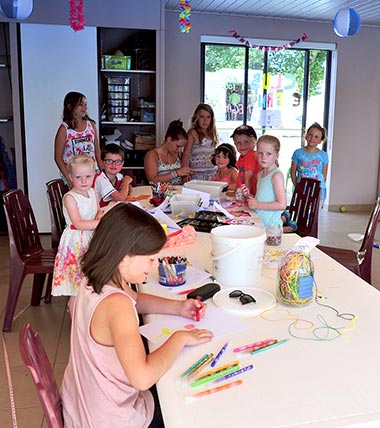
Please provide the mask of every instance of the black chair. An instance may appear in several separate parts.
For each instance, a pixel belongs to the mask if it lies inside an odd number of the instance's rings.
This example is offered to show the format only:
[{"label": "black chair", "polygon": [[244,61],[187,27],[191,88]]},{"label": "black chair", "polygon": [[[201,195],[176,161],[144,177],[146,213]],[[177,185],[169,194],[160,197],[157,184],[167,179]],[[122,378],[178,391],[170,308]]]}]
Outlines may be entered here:
[{"label": "black chair", "polygon": [[378,197],[373,207],[360,249],[356,252],[349,249],[344,249],[325,246],[318,246],[319,249],[324,252],[360,277],[364,280],[371,284],[372,254],[374,239],[380,216],[380,197]]},{"label": "black chair", "polygon": [[46,191],[48,199],[49,205],[51,224],[51,230],[52,248],[58,248],[58,247],[62,233],[66,225],[65,219],[63,213],[63,204],[62,199],[65,193],[67,193],[69,189],[62,179],[54,179],[46,183]]},{"label": "black chair", "polygon": [[304,177],[296,184],[288,210],[290,214],[290,220],[297,223],[297,229],[296,233],[302,237],[309,236],[318,238],[319,203],[320,193],[320,181],[315,179]]},{"label": "black chair", "polygon": [[34,274],[31,302],[31,306],[39,306],[44,285],[46,274],[49,274],[48,282],[45,295],[45,303],[50,303],[51,299],[51,287],[55,258],[57,249],[44,249],[41,244],[38,228],[33,211],[28,198],[20,189],[7,191],[3,196],[4,205],[8,228],[10,253],[10,263],[9,288],[4,318],[3,331],[10,332],[17,303],[22,285],[27,274]]}]

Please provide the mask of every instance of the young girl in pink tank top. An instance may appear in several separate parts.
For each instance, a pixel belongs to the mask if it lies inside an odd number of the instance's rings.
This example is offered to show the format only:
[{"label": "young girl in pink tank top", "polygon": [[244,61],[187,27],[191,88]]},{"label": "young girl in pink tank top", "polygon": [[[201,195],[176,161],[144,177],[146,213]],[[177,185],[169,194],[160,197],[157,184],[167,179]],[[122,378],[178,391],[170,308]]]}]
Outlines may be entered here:
[{"label": "young girl in pink tank top", "polygon": [[183,330],[174,332],[161,347],[147,355],[139,331],[139,322],[137,312],[173,314],[196,320],[199,312],[203,318],[207,306],[195,299],[173,300],[133,291],[130,285],[144,282],[150,271],[158,266],[158,253],[166,242],[166,236],[162,227],[154,217],[132,204],[118,204],[105,214],[96,229],[87,251],[81,261],[82,272],[85,276],[75,301],[72,318],[70,356],[62,384],[63,415],[66,428],[125,428],[129,427],[144,428],[149,426],[153,418],[154,402],[149,390],[170,367],[183,348],[207,342],[212,339],[212,332],[203,329]]},{"label": "young girl in pink tank top", "polygon": [[216,148],[212,157],[212,164],[217,166],[218,168],[217,172],[213,175],[213,181],[220,181],[228,183],[228,193],[232,193],[236,191],[238,180],[238,176],[239,174],[237,168],[235,167],[237,159],[236,158],[236,149],[232,145],[228,144],[221,144]]}]

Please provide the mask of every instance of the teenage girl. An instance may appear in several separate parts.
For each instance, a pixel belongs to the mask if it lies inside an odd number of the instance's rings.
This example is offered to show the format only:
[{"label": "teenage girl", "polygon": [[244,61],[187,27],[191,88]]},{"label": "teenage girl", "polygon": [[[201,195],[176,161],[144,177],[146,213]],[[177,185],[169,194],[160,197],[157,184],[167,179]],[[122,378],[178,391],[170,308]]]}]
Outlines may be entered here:
[{"label": "teenage girl", "polygon": [[93,160],[87,155],[77,155],[70,160],[68,166],[68,177],[73,187],[63,198],[63,211],[66,222],[66,227],[61,237],[55,261],[52,292],[53,296],[76,296],[80,282],[83,276],[79,267],[79,259],[86,251],[94,229],[97,227],[100,218],[102,214],[99,210],[96,196],[92,185],[95,173],[95,165]]},{"label": "teenage girl", "polygon": [[189,175],[191,175],[195,172],[187,166],[181,165],[181,156],[183,148],[187,142],[187,133],[181,120],[175,120],[170,123],[166,132],[164,142],[159,146],[147,152],[144,159],[144,167],[147,179],[149,183],[169,183],[173,185],[178,185],[182,184],[182,178]]},{"label": "teenage girl", "polygon": [[248,207],[255,210],[263,222],[265,229],[270,225],[283,225],[281,215],[286,206],[286,195],[283,175],[278,166],[278,160],[280,148],[280,142],[276,137],[268,135],[262,135],[257,142],[257,153],[258,161],[262,169],[258,174],[257,192],[255,197],[250,195],[247,186],[243,185],[242,187],[244,194],[248,199]]},{"label": "teenage girl", "polygon": [[188,166],[195,171],[195,175],[186,179],[211,180],[215,172],[215,167],[211,162],[211,158],[218,141],[218,137],[216,129],[214,113],[212,107],[207,104],[201,103],[196,108],[192,116],[191,123],[191,127],[188,133],[188,140],[183,153],[182,162],[182,166]]},{"label": "teenage girl", "polygon": [[174,332],[162,346],[147,355],[140,335],[138,313],[158,313],[179,315],[196,321],[198,311],[203,318],[206,308],[205,304],[194,299],[176,300],[134,292],[129,285],[142,283],[152,269],[158,267],[158,253],[167,241],[164,230],[155,218],[132,204],[118,204],[105,214],[95,232],[87,252],[80,263],[85,276],[74,303],[71,332],[70,358],[63,378],[62,389],[63,414],[66,427],[96,428],[113,427],[117,428],[159,426],[150,424],[153,416],[154,402],[149,390],[171,366],[184,347],[210,342],[213,333],[202,329],[182,330]]},{"label": "teenage girl", "polygon": [[213,181],[220,181],[228,183],[228,192],[235,192],[237,186],[239,173],[236,167],[236,150],[232,145],[228,144],[221,144],[216,148],[212,157],[212,164],[217,166],[217,171],[213,177]]},{"label": "teenage girl", "polygon": [[321,185],[322,195],[321,200],[324,201],[326,189],[326,182],[329,160],[326,152],[318,148],[318,145],[322,143],[326,140],[326,131],[322,126],[317,123],[313,123],[308,129],[305,136],[306,145],[302,148],[296,150],[293,154],[291,168],[291,177],[294,187],[298,181],[299,182],[302,177],[314,178],[320,181]]},{"label": "teenage girl", "polygon": [[54,159],[64,179],[70,184],[67,167],[69,161],[73,156],[81,154],[88,154],[94,161],[97,169],[102,167],[101,157],[97,131],[95,123],[87,114],[87,99],[82,93],[76,92],[68,92],[64,98],[63,121],[59,127],[55,139],[55,144]]}]

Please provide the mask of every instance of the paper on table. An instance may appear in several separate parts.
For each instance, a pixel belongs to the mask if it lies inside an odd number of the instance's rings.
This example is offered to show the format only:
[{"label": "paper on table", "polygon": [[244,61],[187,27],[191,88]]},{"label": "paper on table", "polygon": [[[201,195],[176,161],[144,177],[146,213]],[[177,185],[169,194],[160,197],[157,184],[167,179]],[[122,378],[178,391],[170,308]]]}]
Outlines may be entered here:
[{"label": "paper on table", "polygon": [[158,206],[149,210],[150,213],[154,213],[158,210],[161,210],[162,212],[166,211],[165,212],[169,211],[170,213],[169,203],[170,205],[170,198],[167,196],[166,196],[163,202]]},{"label": "paper on table", "polygon": [[208,193],[193,189],[185,187],[183,187],[182,192],[184,194],[199,194],[201,198],[202,202],[202,205],[200,205],[204,208],[207,208],[209,205],[210,198],[210,194]]},{"label": "paper on table", "polygon": [[156,218],[159,223],[167,225],[170,233],[177,230],[181,229],[173,220],[158,208],[151,215]]},{"label": "paper on table", "polygon": [[182,330],[190,330],[194,328],[207,329],[213,332],[214,338],[218,338],[231,335],[232,334],[246,329],[250,327],[248,323],[241,319],[224,312],[221,317],[221,310],[215,307],[211,306],[207,309],[205,317],[198,322],[183,317],[171,315],[161,315],[160,319],[151,323],[146,324],[140,327],[140,333],[153,343],[160,345],[166,341],[175,331]]},{"label": "paper on table", "polygon": [[[175,291],[180,291],[183,289],[190,288],[196,285],[210,277],[210,273],[207,272],[201,269],[196,268],[192,266],[188,266],[186,270],[186,282],[184,286],[178,287],[171,287],[173,288],[166,287],[164,288]],[[160,285],[158,281],[158,270],[154,268],[151,272],[149,276],[149,282],[156,283],[154,284]]]}]

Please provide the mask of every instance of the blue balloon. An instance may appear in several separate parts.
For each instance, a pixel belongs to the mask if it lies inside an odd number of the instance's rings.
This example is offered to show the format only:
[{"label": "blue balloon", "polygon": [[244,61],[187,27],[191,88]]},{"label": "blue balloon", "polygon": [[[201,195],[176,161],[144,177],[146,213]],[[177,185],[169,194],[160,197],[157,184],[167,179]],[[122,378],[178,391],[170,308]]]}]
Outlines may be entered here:
[{"label": "blue balloon", "polygon": [[22,20],[27,18],[31,15],[33,8],[33,0],[0,0],[0,12],[5,16],[11,19]]},{"label": "blue balloon", "polygon": [[359,14],[353,9],[346,7],[348,8],[343,8],[338,11],[335,16],[334,21],[334,31],[338,36],[342,37],[346,37],[355,35],[359,30],[361,23],[361,19]]}]

